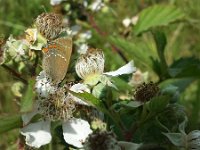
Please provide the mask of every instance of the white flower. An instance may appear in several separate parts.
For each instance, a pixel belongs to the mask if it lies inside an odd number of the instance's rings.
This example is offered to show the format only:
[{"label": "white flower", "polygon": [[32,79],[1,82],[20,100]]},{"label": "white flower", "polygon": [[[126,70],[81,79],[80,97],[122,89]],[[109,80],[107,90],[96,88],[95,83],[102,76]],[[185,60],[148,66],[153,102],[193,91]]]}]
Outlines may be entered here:
[{"label": "white flower", "polygon": [[85,44],[81,44],[78,49],[79,50],[77,50],[79,54],[86,54],[86,53],[88,49],[88,45],[84,43]]},{"label": "white flower", "polygon": [[57,87],[51,84],[50,80],[46,77],[46,75],[44,71],[41,71],[39,75],[39,77],[38,75],[36,79],[36,83],[35,87],[36,91],[39,95],[41,97],[47,98],[49,95],[50,94],[55,93],[55,92],[57,89]]},{"label": "white flower", "polygon": [[98,11],[104,6],[106,5],[101,1],[103,0],[96,0],[88,7],[93,11]]},{"label": "white flower", "polygon": [[[73,118],[73,114],[75,106],[75,102],[80,104],[87,105],[87,103],[83,102],[79,99],[70,94],[65,95],[65,89],[61,87],[52,86],[46,77],[45,72],[44,74],[43,70],[37,78],[36,87],[36,91],[38,94],[38,99],[36,102],[33,112],[22,115],[22,119],[25,126],[21,130],[21,134],[26,137],[26,144],[32,147],[38,148],[43,145],[50,143],[51,139],[52,139],[50,131],[50,126],[51,122],[56,120],[62,122],[63,134],[65,141],[70,144],[76,147],[81,148],[83,143],[87,137],[92,131],[88,122],[84,120],[78,118]],[[78,92],[89,91],[86,85],[76,84],[71,87],[71,91]],[[33,116],[37,115],[35,114],[40,114],[44,117],[39,122],[33,123],[28,124]]]},{"label": "white flower", "polygon": [[104,73],[104,74],[112,76],[117,76],[125,74],[129,74],[135,72],[136,68],[135,69],[133,61],[130,61],[129,63],[121,67],[115,71],[108,72]]},{"label": "white flower", "polygon": [[125,26],[123,27],[128,27],[131,23],[131,19],[129,18],[125,18],[122,22],[122,24]]},{"label": "white flower", "polygon": [[59,5],[62,1],[66,1],[64,0],[50,0],[50,3],[53,7],[55,5]]},{"label": "white flower", "polygon": [[82,145],[85,140],[88,136],[88,135],[92,133],[92,129],[91,131],[90,126],[88,122],[84,120],[78,119],[72,119],[67,122],[63,123],[63,135],[66,142],[79,148],[83,147],[83,145]]},{"label": "white flower", "polygon": [[[92,131],[88,122],[84,120],[80,119],[73,118],[73,119],[66,121],[62,123],[63,133],[64,138],[67,143],[79,148],[83,147],[83,143],[87,137],[88,135],[92,133]],[[27,145],[31,146],[32,147],[38,148],[51,142],[52,137],[50,131],[50,126],[51,122],[46,120],[46,121],[43,120],[35,123],[31,123],[21,129],[21,134],[25,136],[26,138],[25,140]]]},{"label": "white flower", "polygon": [[128,18],[128,17],[124,19],[123,18],[122,24],[125,25],[123,26],[127,28],[128,27],[131,25],[136,25],[138,21],[138,17],[139,19],[138,15],[134,16],[132,18]]},{"label": "white flower", "polygon": [[106,82],[111,85],[108,78],[105,77],[108,76],[118,76],[120,75],[133,73],[136,69],[134,66],[133,61],[131,61],[127,64],[124,66],[123,66],[115,71],[114,71],[103,73],[104,69],[104,55],[102,50],[90,48],[90,50],[89,48],[86,54],[81,54],[77,61],[75,67],[77,75],[82,79],[83,79],[85,84],[94,85],[95,85],[100,81],[104,80]]},{"label": "white flower", "polygon": [[131,23],[134,25],[136,25],[138,21],[139,17],[137,14],[135,17],[134,15],[131,19]]},{"label": "white flower", "polygon": [[90,39],[92,36],[92,32],[89,30],[85,32],[80,34],[79,37],[83,39]]},{"label": "white flower", "polygon": [[26,139],[26,144],[32,147],[38,148],[49,143],[50,143],[51,139],[52,139],[50,131],[50,121],[42,121],[35,123],[31,123],[23,128],[21,130],[21,134],[25,136],[26,137],[25,141]]},{"label": "white flower", "polygon": [[[29,51],[29,45],[26,40],[18,40],[14,39],[11,35],[6,42],[6,44],[4,46],[5,60],[9,58],[10,60],[7,61],[14,60],[16,62],[23,61],[29,57],[28,53]],[[11,57],[8,57],[9,56]]]}]

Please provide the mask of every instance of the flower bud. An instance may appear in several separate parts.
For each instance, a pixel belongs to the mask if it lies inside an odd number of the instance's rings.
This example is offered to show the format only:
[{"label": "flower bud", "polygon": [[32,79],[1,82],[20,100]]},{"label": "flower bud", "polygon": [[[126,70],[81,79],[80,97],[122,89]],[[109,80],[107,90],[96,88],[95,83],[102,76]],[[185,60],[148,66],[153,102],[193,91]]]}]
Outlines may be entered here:
[{"label": "flower bud", "polygon": [[121,150],[121,148],[118,144],[118,140],[117,142],[116,137],[113,132],[101,131],[97,130],[95,131],[91,134],[89,136],[86,140],[86,142],[84,144],[84,149],[87,150],[95,150],[93,149],[98,150]]},{"label": "flower bud", "polygon": [[79,77],[84,80],[89,77],[96,76],[94,75],[99,75],[103,74],[104,68],[104,55],[102,51],[98,49],[94,49],[92,48],[88,50],[86,54],[82,54],[78,59],[75,66],[76,72]]},{"label": "flower bud", "polygon": [[145,83],[144,83],[137,87],[134,95],[135,99],[135,100],[143,102],[148,101],[159,94],[159,90],[160,92],[159,88],[155,83],[151,82],[147,84]]}]

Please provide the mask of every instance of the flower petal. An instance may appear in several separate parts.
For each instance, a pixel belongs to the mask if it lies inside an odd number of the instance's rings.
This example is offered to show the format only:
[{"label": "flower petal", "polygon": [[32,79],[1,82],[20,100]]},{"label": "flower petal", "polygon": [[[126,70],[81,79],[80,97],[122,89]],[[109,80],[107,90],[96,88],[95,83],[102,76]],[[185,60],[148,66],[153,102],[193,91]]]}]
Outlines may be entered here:
[{"label": "flower petal", "polygon": [[104,73],[104,74],[112,76],[118,76],[124,74],[129,74],[134,72],[135,70],[136,72],[136,67],[135,69],[133,61],[130,61],[129,63],[123,66],[115,71],[108,72]]},{"label": "flower petal", "polygon": [[52,139],[50,131],[50,122],[48,121],[39,121],[41,122],[33,123],[32,123],[28,125],[21,129],[21,134],[25,136],[26,136],[26,144],[32,147],[38,148],[42,146],[43,145],[50,143],[51,139]]},{"label": "flower petal", "polygon": [[70,144],[79,148],[83,147],[82,143],[83,143],[90,133],[92,133],[92,129],[91,131],[90,126],[88,122],[84,120],[80,119],[74,119],[76,118],[72,119],[68,121],[63,123],[63,135],[66,142]]}]

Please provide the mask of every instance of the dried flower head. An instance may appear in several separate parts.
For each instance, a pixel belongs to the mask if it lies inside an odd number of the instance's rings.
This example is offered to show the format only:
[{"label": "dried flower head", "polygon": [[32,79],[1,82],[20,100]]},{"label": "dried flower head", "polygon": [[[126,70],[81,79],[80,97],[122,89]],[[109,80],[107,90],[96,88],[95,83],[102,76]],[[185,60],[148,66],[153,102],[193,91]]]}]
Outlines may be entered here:
[{"label": "dried flower head", "polygon": [[121,150],[121,148],[118,144],[118,140],[117,142],[116,137],[113,132],[101,131],[97,130],[95,131],[91,134],[89,136],[86,140],[86,143],[85,141],[84,146],[85,150],[95,150],[93,149],[98,150]]},{"label": "dried flower head", "polygon": [[152,82],[151,82],[147,84],[145,83],[144,83],[137,87],[135,92],[134,94],[135,100],[143,102],[148,101],[154,97],[158,95],[159,91],[159,87],[157,86],[158,85]]},{"label": "dried flower head", "polygon": [[98,49],[91,48],[89,49],[88,50],[86,54],[81,54],[77,61],[75,66],[76,72],[81,79],[85,79],[90,76],[98,74],[103,74],[104,68],[104,55],[102,51]]},{"label": "dried flower head", "polygon": [[61,88],[57,90],[56,93],[52,94],[50,94],[48,98],[43,98],[39,99],[39,110],[40,112],[44,117],[49,119],[53,121],[60,120],[65,121],[71,119],[73,115],[73,113],[75,109],[75,103],[73,99],[70,95],[66,94],[68,95],[65,94],[64,88]]},{"label": "dried flower head", "polygon": [[51,13],[43,13],[37,17],[35,22],[36,24],[36,26],[38,30],[46,39],[51,40],[56,38],[61,32],[63,27],[62,24],[62,19],[60,15],[59,14]]}]

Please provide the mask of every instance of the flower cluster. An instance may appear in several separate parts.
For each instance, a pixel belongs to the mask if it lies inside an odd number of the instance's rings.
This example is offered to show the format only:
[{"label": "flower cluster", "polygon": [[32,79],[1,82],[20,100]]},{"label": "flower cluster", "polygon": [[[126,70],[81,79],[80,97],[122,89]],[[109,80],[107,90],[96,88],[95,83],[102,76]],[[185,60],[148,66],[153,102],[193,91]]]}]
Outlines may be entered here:
[{"label": "flower cluster", "polygon": [[[63,130],[63,137],[67,143],[79,148],[83,147],[83,143],[92,131],[88,122],[75,115],[75,112],[79,111],[77,105],[83,105],[88,106],[89,104],[74,96],[68,92],[70,90],[74,92],[81,93],[86,92],[91,93],[92,88],[99,82],[104,83],[105,86],[114,86],[112,82],[110,77],[114,76],[118,76],[124,74],[129,74],[134,72],[135,68],[132,61],[115,71],[109,72],[104,73],[104,64],[105,60],[104,55],[102,50],[91,48],[84,53],[79,54],[78,58],[75,65],[75,70],[77,75],[82,79],[82,83],[70,84],[70,81],[66,81],[62,86],[59,84],[63,78],[61,78],[55,83],[52,76],[56,74],[60,75],[65,76],[66,73],[61,70],[56,70],[54,63],[58,65],[64,65],[61,63],[64,63],[57,51],[66,51],[71,46],[62,45],[62,42],[66,42],[62,36],[62,40],[58,40],[63,33],[68,30],[63,29],[62,22],[57,14],[49,13],[51,14],[45,13],[40,15],[39,15],[36,21],[37,32],[41,34],[47,41],[47,45],[45,49],[43,48],[44,57],[43,62],[45,61],[46,64],[51,63],[50,66],[43,66],[43,72],[42,70],[36,79],[35,90],[37,94],[37,98],[34,111],[30,113],[26,114],[22,116],[24,122],[24,126],[21,130],[21,134],[23,134],[26,138],[26,144],[32,147],[38,148],[43,145],[48,144],[52,139],[51,135],[50,130],[51,123],[57,121],[61,122]],[[41,118],[36,123],[31,123],[31,118],[37,114],[41,114]],[[35,34],[29,34],[28,39],[33,46],[34,40]],[[65,58],[64,54],[62,57]]]}]

